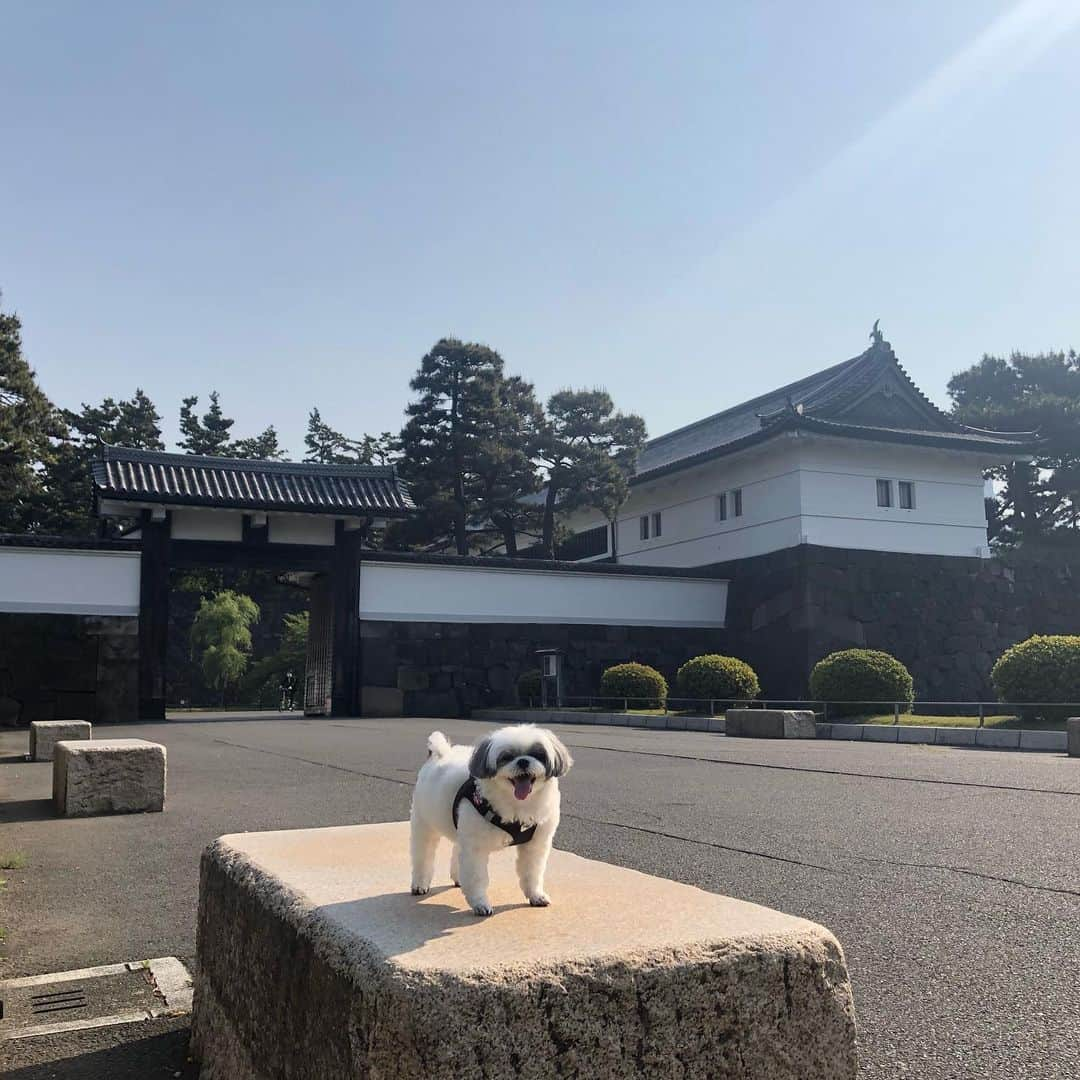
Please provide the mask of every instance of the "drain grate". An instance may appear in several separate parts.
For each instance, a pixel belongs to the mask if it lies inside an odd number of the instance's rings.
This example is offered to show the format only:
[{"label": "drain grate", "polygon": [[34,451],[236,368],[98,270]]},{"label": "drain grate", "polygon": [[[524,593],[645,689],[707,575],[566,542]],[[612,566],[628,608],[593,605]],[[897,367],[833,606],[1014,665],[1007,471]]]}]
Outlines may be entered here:
[{"label": "drain grate", "polygon": [[35,1015],[39,1015],[88,1008],[89,1004],[84,987],[78,987],[68,990],[31,995],[29,999],[31,1012]]},{"label": "drain grate", "polygon": [[37,1035],[145,1020],[157,1016],[185,1012],[190,1009],[190,980],[182,964],[174,958],[160,958],[152,961],[112,965],[56,974],[15,979],[0,983],[0,1039],[16,1039]]}]

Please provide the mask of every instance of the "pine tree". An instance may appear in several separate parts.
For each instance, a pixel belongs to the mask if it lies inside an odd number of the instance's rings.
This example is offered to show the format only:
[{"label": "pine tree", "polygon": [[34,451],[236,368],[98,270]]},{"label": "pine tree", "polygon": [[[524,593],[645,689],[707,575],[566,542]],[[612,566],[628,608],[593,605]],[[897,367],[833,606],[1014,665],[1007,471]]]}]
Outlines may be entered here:
[{"label": "pine tree", "polygon": [[646,436],[645,423],[639,416],[616,412],[611,397],[605,390],[562,390],[548,400],[546,422],[537,456],[548,475],[543,514],[541,545],[545,553],[554,558],[556,514],[588,506],[598,509],[611,521],[628,495],[630,478]]},{"label": "pine tree", "polygon": [[478,467],[493,430],[497,428],[499,407],[498,391],[504,364],[498,353],[486,346],[442,338],[422,360],[420,368],[409,385],[420,397],[407,407],[408,420],[401,436],[404,474],[412,483],[414,496],[424,510],[420,523],[431,538],[449,530],[457,553],[465,556],[470,551],[469,521],[476,517],[482,487]]},{"label": "pine tree", "polygon": [[388,465],[396,462],[400,451],[397,439],[389,432],[384,432],[377,436],[365,435],[359,440],[351,439],[324,422],[318,409],[312,408],[308,417],[308,426],[304,441],[306,449],[304,460],[311,463],[330,464],[365,464]]},{"label": "pine tree", "polygon": [[63,434],[63,424],[58,414],[37,383],[35,374],[22,355],[21,324],[18,315],[0,312],[0,532],[33,530],[40,527],[42,486],[41,463],[49,458],[52,448],[50,440]]},{"label": "pine tree", "polygon": [[180,412],[180,429],[183,437],[177,443],[186,453],[213,456],[231,456],[230,432],[235,420],[225,417],[219,403],[219,393],[213,390],[209,395],[210,406],[200,420],[195,410],[199,399],[196,395],[184,398]]},{"label": "pine tree", "polygon": [[988,518],[992,539],[999,544],[1046,542],[1076,544],[1080,530],[1080,355],[1073,351],[1032,355],[1013,353],[1008,359],[985,355],[978,364],[951,377],[947,389],[953,401],[953,415],[961,422],[978,428],[1001,431],[1038,431],[1042,444],[1034,460],[1003,463],[987,470],[987,477],[997,482],[995,501]]},{"label": "pine tree", "polygon": [[83,404],[80,411],[63,410],[61,415],[67,429],[66,436],[57,442],[43,466],[42,516],[46,531],[67,534],[90,534],[94,530],[92,464],[102,444],[140,449],[160,450],[164,448],[161,439],[160,416],[149,397],[139,387],[131,399],[118,401],[108,397],[98,406]]},{"label": "pine tree", "polygon": [[501,538],[503,549],[509,557],[517,554],[518,532],[536,527],[540,520],[539,506],[525,499],[539,490],[540,481],[535,460],[544,423],[543,411],[535,396],[533,385],[519,376],[500,379],[497,393],[498,407],[492,415],[493,424],[480,443],[476,466],[478,481],[477,505],[480,524],[490,522]]},{"label": "pine tree", "polygon": [[259,435],[252,437],[233,441],[226,449],[225,455],[241,458],[264,460],[282,460],[287,456],[279,444],[275,426],[270,425]]}]

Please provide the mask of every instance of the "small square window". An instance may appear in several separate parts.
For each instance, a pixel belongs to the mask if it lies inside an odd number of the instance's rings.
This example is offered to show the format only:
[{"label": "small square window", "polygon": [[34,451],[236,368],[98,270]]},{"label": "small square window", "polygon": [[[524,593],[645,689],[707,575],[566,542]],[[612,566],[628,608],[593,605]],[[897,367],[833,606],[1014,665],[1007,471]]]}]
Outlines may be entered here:
[{"label": "small square window", "polygon": [[914,483],[909,481],[898,481],[898,504],[901,509],[912,510],[915,508],[915,498]]},{"label": "small square window", "polygon": [[732,496],[732,508],[734,517],[741,517],[743,512],[742,489],[734,489],[731,494]]},{"label": "small square window", "polygon": [[727,500],[727,493],[721,493],[715,497],[715,520],[719,522],[725,521],[728,515]]},{"label": "small square window", "polygon": [[644,541],[649,539],[650,534],[649,523],[649,515],[642,515],[640,518],[640,539]]},{"label": "small square window", "polygon": [[662,534],[662,520],[660,512],[654,512],[652,515],[652,533],[654,538],[659,538]]},{"label": "small square window", "polygon": [[892,488],[891,481],[884,479],[878,479],[876,482],[877,496],[877,504],[879,507],[888,508],[893,505],[892,496]]}]

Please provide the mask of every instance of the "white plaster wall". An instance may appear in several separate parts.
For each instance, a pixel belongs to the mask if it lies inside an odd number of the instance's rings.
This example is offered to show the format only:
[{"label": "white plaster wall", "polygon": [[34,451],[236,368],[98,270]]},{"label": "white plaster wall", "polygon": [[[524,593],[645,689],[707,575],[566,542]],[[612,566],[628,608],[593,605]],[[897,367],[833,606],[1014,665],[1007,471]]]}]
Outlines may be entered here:
[{"label": "white plaster wall", "polygon": [[140,555],[135,552],[97,551],[0,547],[0,611],[26,613],[56,613],[137,616],[139,607]]},{"label": "white plaster wall", "polygon": [[271,514],[268,523],[269,531],[268,542],[325,546],[333,546],[335,537],[335,522],[334,518],[315,515],[293,515]]},{"label": "white plaster wall", "polygon": [[[982,466],[977,455],[903,446],[861,445],[857,456],[841,441],[801,440],[799,458],[801,481],[802,532],[808,543],[839,547],[927,554],[965,556],[988,555]],[[915,509],[905,510],[898,507],[898,480],[912,481],[915,486]],[[891,480],[894,505],[888,508],[877,507],[876,479]]]},{"label": "white plaster wall", "polygon": [[587,624],[672,627],[723,627],[726,614],[727,581],[619,575],[569,571],[541,571],[411,563],[364,562],[361,566],[359,600],[361,620],[442,622]]},{"label": "white plaster wall", "polygon": [[171,525],[170,534],[173,539],[184,540],[240,541],[242,537],[242,522],[243,516],[240,512],[206,509],[182,509],[178,508],[171,511]]},{"label": "white plaster wall", "polygon": [[[641,566],[692,567],[765,553],[799,544],[801,532],[798,460],[793,440],[781,439],[746,454],[724,458],[634,487],[618,516],[618,561]],[[729,499],[728,520],[716,521],[716,496],[737,488],[743,491],[743,515],[736,519]],[[640,539],[640,516],[658,511],[662,514],[662,536],[652,537],[645,542]],[[603,522],[598,514],[581,513],[566,522],[575,531]]]},{"label": "white plaster wall", "polygon": [[[618,561],[641,566],[690,567],[763,554],[804,543],[873,550],[967,556],[988,555],[982,472],[984,464],[977,454],[802,436],[783,437],[754,450],[634,486],[618,517]],[[876,479],[892,480],[894,502],[898,502],[898,479],[915,483],[915,510],[876,507]],[[727,520],[715,521],[715,495],[742,487],[744,516]],[[640,516],[657,511],[662,513],[662,536],[640,540]],[[572,516],[567,523],[575,532],[603,522],[599,514],[585,512]]]}]

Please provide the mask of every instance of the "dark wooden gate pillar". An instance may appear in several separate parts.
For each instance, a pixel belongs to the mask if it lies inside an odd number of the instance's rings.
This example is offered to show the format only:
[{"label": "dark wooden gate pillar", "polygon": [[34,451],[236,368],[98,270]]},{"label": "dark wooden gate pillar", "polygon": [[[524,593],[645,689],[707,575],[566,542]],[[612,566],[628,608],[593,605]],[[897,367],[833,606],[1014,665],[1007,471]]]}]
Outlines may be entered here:
[{"label": "dark wooden gate pillar", "polygon": [[169,515],[162,521],[151,521],[150,511],[144,511],[141,526],[141,559],[140,578],[138,691],[140,719],[164,719],[166,699],[166,657],[169,619],[170,525]]},{"label": "dark wooden gate pillar", "polygon": [[345,531],[342,520],[336,523],[334,550],[330,584],[333,613],[333,648],[332,715],[360,716],[359,576],[360,572],[362,532],[358,530]]}]

